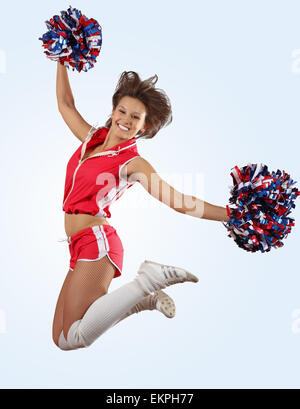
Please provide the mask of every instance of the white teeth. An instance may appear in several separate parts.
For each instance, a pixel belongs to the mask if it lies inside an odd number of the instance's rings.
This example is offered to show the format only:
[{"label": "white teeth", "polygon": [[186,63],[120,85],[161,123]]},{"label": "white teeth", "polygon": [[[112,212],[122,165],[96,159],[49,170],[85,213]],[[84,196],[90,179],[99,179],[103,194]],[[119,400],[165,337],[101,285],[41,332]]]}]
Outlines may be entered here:
[{"label": "white teeth", "polygon": [[128,131],[128,128],[121,126],[123,125],[118,124],[118,125],[122,130],[127,131]]}]

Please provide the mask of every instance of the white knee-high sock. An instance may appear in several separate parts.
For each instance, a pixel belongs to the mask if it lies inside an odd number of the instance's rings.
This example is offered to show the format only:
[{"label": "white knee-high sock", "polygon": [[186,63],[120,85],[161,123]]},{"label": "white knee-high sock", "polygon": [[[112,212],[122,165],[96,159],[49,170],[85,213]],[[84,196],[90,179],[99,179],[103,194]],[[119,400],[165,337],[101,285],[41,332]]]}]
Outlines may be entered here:
[{"label": "white knee-high sock", "polygon": [[133,314],[137,314],[142,311],[148,310],[149,311],[156,310],[162,312],[161,305],[158,296],[158,292],[153,293],[155,294],[151,294],[143,298],[139,303],[134,306],[116,322],[114,325],[118,324],[119,322]]},{"label": "white knee-high sock", "polygon": [[[134,314],[136,314],[142,311],[148,310],[152,310],[156,309],[160,312],[159,306],[159,302],[155,300],[155,295],[149,295],[145,297],[140,301],[140,302],[136,304],[127,312],[120,317],[112,326],[114,326],[126,318]],[[60,348],[66,350],[70,350],[72,349],[65,339],[63,333],[64,332],[61,332],[59,342]]]},{"label": "white knee-high sock", "polygon": [[133,280],[110,293],[104,295],[92,303],[81,320],[75,321],[71,326],[65,339],[62,331],[59,340],[59,347],[64,350],[70,350],[89,346],[100,336],[111,327],[133,307],[141,301],[146,296],[159,289],[159,280],[154,277],[150,280],[146,277],[140,275]]},{"label": "white knee-high sock", "polygon": [[[155,294],[151,294],[143,298],[140,302],[135,305],[126,313],[117,320],[112,326],[114,326],[126,318],[134,314],[136,314],[142,311],[146,311],[146,310],[150,311],[155,310],[162,312],[163,312],[161,308],[161,304],[158,298],[158,292],[153,293]],[[71,349],[66,341],[62,332],[60,336],[60,344],[63,348],[61,349]]]}]

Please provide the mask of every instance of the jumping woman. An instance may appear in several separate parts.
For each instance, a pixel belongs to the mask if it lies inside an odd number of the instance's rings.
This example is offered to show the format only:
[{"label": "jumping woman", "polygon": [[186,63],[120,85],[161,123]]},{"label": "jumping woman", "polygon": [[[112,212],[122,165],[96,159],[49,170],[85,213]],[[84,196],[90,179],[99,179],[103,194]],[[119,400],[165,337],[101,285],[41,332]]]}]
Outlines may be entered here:
[{"label": "jumping woman", "polygon": [[65,228],[70,254],[70,266],[58,298],[53,321],[53,341],[61,350],[71,350],[89,346],[107,330],[131,314],[146,310],[158,310],[171,319],[175,314],[175,303],[162,289],[173,284],[187,282],[197,282],[199,278],[182,268],[158,263],[146,260],[140,265],[137,276],[131,281],[110,293],[108,291],[112,279],[121,275],[123,260],[123,246],[114,227],[108,223],[107,218],[111,217],[109,207],[115,201],[134,183],[139,182],[149,194],[178,212],[200,218],[225,222],[229,220],[226,208],[212,205],[193,196],[187,196],[176,190],[160,177],[150,163],[139,155],[136,142],[138,138],[148,139],[153,138],[163,126],[168,125],[172,120],[171,106],[168,98],[164,91],[156,88],[157,75],[142,81],[137,73],[131,71],[122,73],[112,99],[113,110],[110,117],[103,127],[92,126],[85,121],[76,109],[68,78],[67,68],[57,62],[56,92],[59,111],[71,131],[82,143],[70,159],[67,166],[63,205],[65,216]]}]

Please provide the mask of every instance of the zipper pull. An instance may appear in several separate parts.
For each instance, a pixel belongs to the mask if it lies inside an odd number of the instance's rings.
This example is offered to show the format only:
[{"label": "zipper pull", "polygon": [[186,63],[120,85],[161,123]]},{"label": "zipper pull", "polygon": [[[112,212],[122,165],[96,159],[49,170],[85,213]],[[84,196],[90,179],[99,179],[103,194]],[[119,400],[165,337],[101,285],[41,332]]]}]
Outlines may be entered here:
[{"label": "zipper pull", "polygon": [[120,150],[120,146],[118,149],[118,150],[113,153],[106,155],[109,157],[111,157],[119,154]]}]

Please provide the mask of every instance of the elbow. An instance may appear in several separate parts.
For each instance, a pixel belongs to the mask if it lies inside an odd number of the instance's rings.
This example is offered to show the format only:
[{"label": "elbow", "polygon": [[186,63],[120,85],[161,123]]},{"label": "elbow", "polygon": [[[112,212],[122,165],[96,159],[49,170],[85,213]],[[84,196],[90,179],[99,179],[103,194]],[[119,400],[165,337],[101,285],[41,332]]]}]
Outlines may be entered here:
[{"label": "elbow", "polygon": [[59,112],[62,113],[66,108],[71,109],[75,109],[75,105],[74,101],[62,101],[58,100],[57,103]]}]

